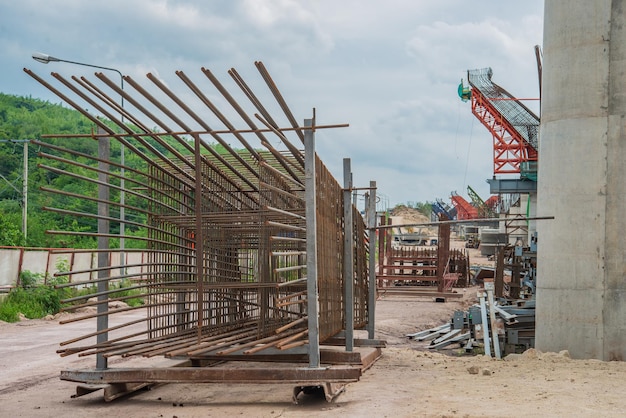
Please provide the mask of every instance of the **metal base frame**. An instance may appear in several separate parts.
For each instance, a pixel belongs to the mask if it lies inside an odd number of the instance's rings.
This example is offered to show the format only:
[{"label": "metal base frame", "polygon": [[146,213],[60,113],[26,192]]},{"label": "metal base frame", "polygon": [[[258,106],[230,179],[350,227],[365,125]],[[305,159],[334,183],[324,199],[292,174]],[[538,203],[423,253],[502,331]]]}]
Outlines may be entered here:
[{"label": "metal base frame", "polygon": [[359,345],[366,347],[357,352],[336,351],[331,348],[321,350],[323,360],[333,360],[344,364],[330,364],[315,368],[286,364],[282,367],[251,366],[248,362],[245,367],[238,367],[229,362],[215,362],[203,367],[189,367],[194,362],[185,362],[181,367],[152,367],[130,368],[86,369],[63,370],[59,378],[67,381],[78,382],[75,397],[83,396],[102,389],[104,400],[108,402],[157,384],[176,383],[228,383],[251,384],[281,384],[290,383],[294,385],[292,399],[296,404],[300,394],[322,389],[326,400],[331,403],[344,389],[346,384],[358,381],[365,370],[369,369],[382,354],[381,348],[375,345],[385,346],[383,341],[359,340]]}]

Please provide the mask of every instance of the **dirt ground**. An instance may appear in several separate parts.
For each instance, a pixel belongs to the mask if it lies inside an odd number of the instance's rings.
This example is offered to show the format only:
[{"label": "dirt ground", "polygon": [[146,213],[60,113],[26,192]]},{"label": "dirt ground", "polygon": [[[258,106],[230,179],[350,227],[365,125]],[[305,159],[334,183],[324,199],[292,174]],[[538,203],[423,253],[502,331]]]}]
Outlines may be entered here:
[{"label": "dirt ground", "polygon": [[[95,358],[57,357],[58,343],[70,335],[84,332],[88,325],[80,323],[59,325],[58,320],[28,320],[13,324],[0,323],[0,417],[85,417],[89,416],[144,417],[214,417],[231,416],[254,417],[366,417],[613,417],[626,415],[626,363],[570,359],[567,353],[541,353],[533,350],[500,361],[482,356],[464,356],[458,347],[439,351],[428,350],[427,344],[408,339],[404,335],[448,322],[455,310],[464,310],[475,301],[477,288],[459,289],[464,298],[437,304],[428,298],[392,296],[377,301],[376,338],[388,341],[382,357],[357,382],[347,385],[345,392],[329,403],[319,396],[304,396],[298,405],[291,402],[291,385],[195,384],[177,384],[163,385],[108,403],[103,402],[102,391],[72,399],[76,384],[59,380],[59,370],[95,367]],[[132,358],[128,363],[118,360],[110,362],[111,368],[134,364]]]}]

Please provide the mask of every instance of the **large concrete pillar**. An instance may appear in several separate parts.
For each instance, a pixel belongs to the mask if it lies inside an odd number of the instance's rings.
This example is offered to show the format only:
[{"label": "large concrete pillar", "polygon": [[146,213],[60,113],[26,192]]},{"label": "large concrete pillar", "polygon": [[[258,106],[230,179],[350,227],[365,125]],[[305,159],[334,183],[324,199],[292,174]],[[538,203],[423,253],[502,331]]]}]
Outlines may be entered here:
[{"label": "large concrete pillar", "polygon": [[543,82],[538,188],[538,215],[555,215],[555,220],[540,222],[537,226],[539,234],[536,346],[541,351],[569,350],[573,358],[595,358],[605,360],[626,360],[626,126],[626,27],[624,1],[620,0],[545,0]]}]

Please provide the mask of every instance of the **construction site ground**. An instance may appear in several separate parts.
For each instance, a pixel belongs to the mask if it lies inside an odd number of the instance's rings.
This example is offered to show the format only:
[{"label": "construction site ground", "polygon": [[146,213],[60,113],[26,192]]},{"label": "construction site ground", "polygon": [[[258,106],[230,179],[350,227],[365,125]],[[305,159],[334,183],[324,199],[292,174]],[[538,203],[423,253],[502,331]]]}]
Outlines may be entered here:
[{"label": "construction site ground", "polygon": [[[354,383],[347,385],[344,392],[330,403],[318,395],[301,395],[298,405],[292,402],[292,386],[272,384],[171,384],[157,386],[111,402],[104,402],[101,391],[72,399],[77,384],[59,380],[60,370],[95,367],[94,357],[59,357],[56,353],[59,342],[76,333],[75,327],[86,327],[82,322],[59,326],[59,319],[27,320],[14,324],[0,323],[0,417],[81,417],[92,416],[147,417],[210,417],[234,416],[257,417],[367,417],[609,417],[622,416],[626,410],[626,363],[570,359],[567,353],[541,353],[532,349],[504,360],[497,360],[478,355],[468,355],[458,346],[438,351],[428,350],[428,343],[408,339],[404,335],[447,323],[455,310],[465,310],[474,303],[478,288],[457,289],[464,297],[437,304],[429,298],[397,296],[385,297],[377,301],[376,338],[388,341],[382,357]],[[138,359],[113,359],[109,367],[134,366]],[[487,261],[478,257],[478,250],[472,250],[472,263]]]}]

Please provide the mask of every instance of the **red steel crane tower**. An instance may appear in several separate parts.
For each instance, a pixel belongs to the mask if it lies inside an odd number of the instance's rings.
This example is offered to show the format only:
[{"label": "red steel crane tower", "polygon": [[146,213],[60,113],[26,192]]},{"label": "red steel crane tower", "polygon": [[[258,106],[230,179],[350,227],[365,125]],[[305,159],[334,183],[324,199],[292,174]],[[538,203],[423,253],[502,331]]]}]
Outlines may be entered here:
[{"label": "red steel crane tower", "polygon": [[521,174],[523,179],[525,170],[534,171],[537,159],[539,118],[521,102],[500,86],[492,82],[491,78],[493,73],[491,68],[468,70],[468,82],[472,89],[463,86],[463,81],[459,86],[458,93],[462,100],[471,102],[472,112],[491,133],[493,138],[493,148],[494,174]]}]

